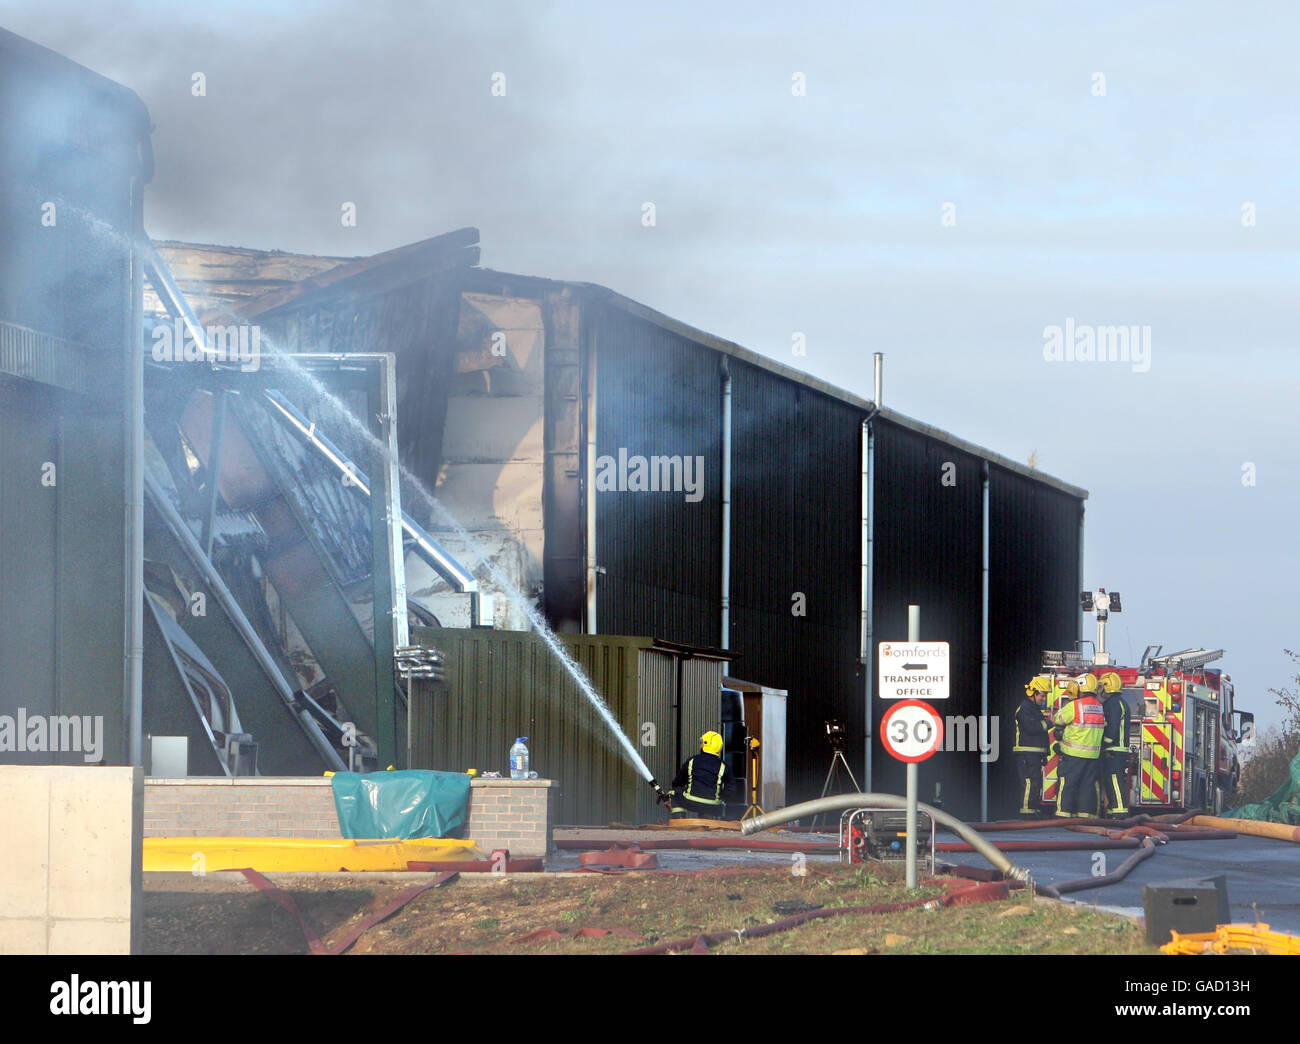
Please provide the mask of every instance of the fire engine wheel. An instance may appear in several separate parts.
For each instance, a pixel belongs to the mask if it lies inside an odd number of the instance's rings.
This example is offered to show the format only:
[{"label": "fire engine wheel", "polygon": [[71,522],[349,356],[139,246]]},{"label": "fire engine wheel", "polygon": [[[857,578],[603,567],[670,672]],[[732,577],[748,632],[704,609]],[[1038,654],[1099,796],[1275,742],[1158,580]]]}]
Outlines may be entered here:
[{"label": "fire engine wheel", "polygon": [[1220,815],[1233,804],[1238,786],[1238,773],[1234,770],[1228,778],[1226,786],[1216,786],[1214,794],[1214,806],[1213,811],[1215,815]]}]

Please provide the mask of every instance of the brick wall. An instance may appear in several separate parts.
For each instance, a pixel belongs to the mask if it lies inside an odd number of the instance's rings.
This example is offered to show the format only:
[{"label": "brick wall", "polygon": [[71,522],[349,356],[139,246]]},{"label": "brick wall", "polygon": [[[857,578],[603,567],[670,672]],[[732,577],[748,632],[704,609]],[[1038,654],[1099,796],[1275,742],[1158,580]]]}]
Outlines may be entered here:
[{"label": "brick wall", "polygon": [[[237,836],[335,838],[341,837],[330,781],[323,777],[264,777],[210,778],[191,777],[183,779],[147,779],[144,790],[144,836]],[[544,856],[551,846],[550,831],[553,823],[556,786],[551,780],[477,780],[472,781],[467,836],[486,852],[505,847],[516,857]]]},{"label": "brick wall", "polygon": [[551,830],[554,821],[556,782],[549,780],[489,780],[475,779],[471,785],[469,835],[485,852],[504,847],[517,857],[545,856],[552,847]]},{"label": "brick wall", "polygon": [[337,838],[341,836],[330,781],[324,777],[292,778],[256,777],[216,778],[191,777],[182,779],[147,779],[145,785],[144,836],[263,836],[309,838]]}]

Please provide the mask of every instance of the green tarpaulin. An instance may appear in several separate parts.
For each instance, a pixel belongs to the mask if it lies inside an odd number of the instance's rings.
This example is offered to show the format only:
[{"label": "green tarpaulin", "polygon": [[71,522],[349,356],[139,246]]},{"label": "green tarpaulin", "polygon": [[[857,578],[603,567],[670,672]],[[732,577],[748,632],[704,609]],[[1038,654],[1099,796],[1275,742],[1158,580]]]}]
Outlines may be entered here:
[{"label": "green tarpaulin", "polygon": [[332,777],[333,793],[341,832],[345,838],[360,839],[391,838],[440,838],[459,837],[467,819],[467,808],[470,791],[470,777],[462,773],[404,770],[363,774],[339,772]]},{"label": "green tarpaulin", "polygon": [[1290,779],[1272,795],[1261,802],[1245,806],[1225,815],[1230,817],[1295,825],[1300,825],[1300,753],[1290,763]]}]

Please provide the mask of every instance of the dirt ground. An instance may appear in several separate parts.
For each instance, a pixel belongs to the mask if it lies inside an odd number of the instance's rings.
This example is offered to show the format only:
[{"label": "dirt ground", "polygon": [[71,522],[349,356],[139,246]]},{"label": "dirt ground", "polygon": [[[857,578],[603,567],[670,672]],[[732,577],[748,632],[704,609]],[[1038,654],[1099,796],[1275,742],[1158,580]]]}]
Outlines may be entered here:
[{"label": "dirt ground", "polygon": [[[899,867],[809,864],[799,877],[788,866],[736,867],[693,874],[661,872],[620,874],[477,875],[423,893],[390,918],[368,930],[349,952],[359,954],[451,954],[455,953],[608,954],[713,932],[730,932],[775,921],[807,909],[884,904],[940,895],[969,881],[926,879],[914,893],[904,888]],[[1136,922],[1082,906],[1029,898],[1022,889],[1007,900],[968,906],[828,917],[759,939],[735,939],[714,947],[713,953],[895,953],[1102,954],[1151,952]],[[309,952],[297,920],[268,897],[233,875],[147,875],[144,900],[146,952],[158,954],[292,954]],[[341,938],[351,925],[410,886],[410,882],[352,874],[274,880],[292,895],[303,915],[329,944]],[[584,929],[618,930],[618,934],[578,935]],[[522,939],[547,930],[561,937]]]}]

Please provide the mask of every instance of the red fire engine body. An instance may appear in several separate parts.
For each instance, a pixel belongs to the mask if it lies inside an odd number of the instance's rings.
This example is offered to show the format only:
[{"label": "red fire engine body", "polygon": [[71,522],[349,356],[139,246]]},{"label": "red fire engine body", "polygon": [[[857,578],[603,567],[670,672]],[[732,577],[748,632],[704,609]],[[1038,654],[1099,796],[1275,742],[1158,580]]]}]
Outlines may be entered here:
[{"label": "red fire engine body", "polygon": [[[1124,688],[1114,698],[1124,698],[1130,710],[1129,753],[1127,781],[1129,809],[1146,812],[1204,809],[1218,813],[1230,806],[1240,774],[1239,750],[1245,731],[1253,727],[1253,714],[1236,710],[1231,675],[1205,665],[1223,656],[1223,650],[1193,649],[1161,656],[1161,646],[1151,646],[1137,668],[1098,663],[1078,652],[1046,652],[1041,675],[1052,683],[1045,710],[1050,723],[1065,693],[1066,683],[1090,672],[1098,677],[1110,671],[1119,675]],[[1059,756],[1050,752],[1044,768],[1043,805],[1055,805]]]}]

